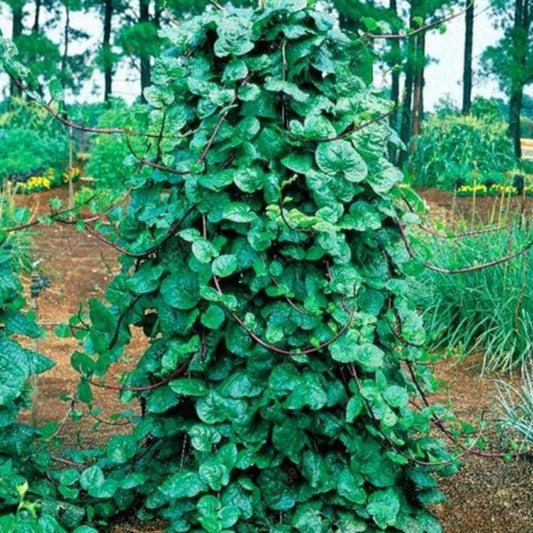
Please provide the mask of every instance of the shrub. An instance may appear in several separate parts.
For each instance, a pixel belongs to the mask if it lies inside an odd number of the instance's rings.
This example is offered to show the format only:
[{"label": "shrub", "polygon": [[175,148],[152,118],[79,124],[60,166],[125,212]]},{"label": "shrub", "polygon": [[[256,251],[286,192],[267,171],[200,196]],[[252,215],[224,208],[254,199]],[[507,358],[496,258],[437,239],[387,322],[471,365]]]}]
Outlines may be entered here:
[{"label": "shrub", "polygon": [[123,189],[137,172],[137,164],[131,152],[130,147],[138,154],[144,156],[150,143],[145,137],[138,137],[139,132],[146,132],[147,124],[143,106],[137,105],[130,107],[123,102],[118,100],[113,103],[112,108],[101,115],[98,122],[98,128],[121,128],[128,129],[133,133],[126,139],[126,135],[116,134],[112,135],[98,134],[93,135],[89,147],[89,160],[85,167],[85,173],[95,179],[94,187],[105,189]]},{"label": "shrub", "polygon": [[3,181],[10,177],[17,178],[28,177],[32,175],[37,175],[50,168],[60,170],[68,160],[68,147],[65,139],[47,136],[41,132],[25,128],[16,127],[0,129],[0,176]]},{"label": "shrub", "polygon": [[41,175],[51,168],[58,173],[63,169],[68,161],[68,135],[66,129],[58,124],[48,113],[34,104],[27,103],[20,101],[15,101],[14,105],[0,116],[0,182],[9,177],[22,178],[26,179],[31,175]]}]

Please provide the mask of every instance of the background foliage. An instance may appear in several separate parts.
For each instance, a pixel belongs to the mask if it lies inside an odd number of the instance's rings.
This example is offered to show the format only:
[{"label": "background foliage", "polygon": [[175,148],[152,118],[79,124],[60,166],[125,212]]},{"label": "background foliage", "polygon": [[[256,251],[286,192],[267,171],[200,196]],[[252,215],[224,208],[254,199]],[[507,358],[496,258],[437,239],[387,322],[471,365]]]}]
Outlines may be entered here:
[{"label": "background foliage", "polygon": [[23,178],[44,173],[50,168],[60,173],[63,171],[68,161],[68,133],[57,121],[41,108],[33,104],[20,101],[18,105],[6,111],[0,115],[0,182],[11,176]]},{"label": "background foliage", "polygon": [[457,113],[438,113],[431,116],[426,122],[422,134],[414,139],[415,146],[408,163],[408,170],[415,186],[426,187],[436,187],[452,191],[457,180],[463,180],[466,184],[481,183],[490,180],[503,183],[504,173],[513,169],[518,165],[514,154],[512,144],[506,133],[505,123],[491,108],[478,113],[474,107],[473,113],[467,117]]}]

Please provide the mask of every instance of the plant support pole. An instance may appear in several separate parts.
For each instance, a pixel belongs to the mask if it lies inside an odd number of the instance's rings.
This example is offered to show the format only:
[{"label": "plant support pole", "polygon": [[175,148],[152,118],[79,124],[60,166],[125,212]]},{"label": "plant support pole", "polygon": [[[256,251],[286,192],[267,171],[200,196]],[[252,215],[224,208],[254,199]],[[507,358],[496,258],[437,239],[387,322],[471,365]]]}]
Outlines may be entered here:
[{"label": "plant support pole", "polygon": [[[40,293],[41,283],[40,275],[34,267],[31,274],[31,280],[30,293],[31,297],[30,304],[30,308],[34,313],[34,319],[37,324],[38,322],[39,305],[38,298]],[[32,423],[33,426],[37,426],[39,422],[39,411],[38,407],[39,397],[39,378],[37,374],[33,374],[30,380],[32,389],[31,407]],[[35,352],[39,352],[39,340],[37,336],[33,340],[33,349]]]},{"label": "plant support pole", "polygon": [[[68,178],[68,208],[71,210],[73,207],[74,201],[73,196],[74,198],[73,180],[72,176],[73,162],[73,129],[70,125],[68,129],[69,133],[69,155]],[[72,221],[74,215],[71,213],[69,217]]]}]

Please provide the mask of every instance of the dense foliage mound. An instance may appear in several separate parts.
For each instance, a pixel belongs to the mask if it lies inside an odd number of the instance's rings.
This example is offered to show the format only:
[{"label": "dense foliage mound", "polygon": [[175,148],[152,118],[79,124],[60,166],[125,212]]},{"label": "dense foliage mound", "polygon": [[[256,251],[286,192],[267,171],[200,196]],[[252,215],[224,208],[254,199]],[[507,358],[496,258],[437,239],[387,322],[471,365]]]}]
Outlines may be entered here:
[{"label": "dense foliage mound", "polygon": [[151,105],[150,150],[139,161],[153,170],[135,178],[128,207],[111,212],[99,231],[123,250],[121,271],[107,290],[108,305],[91,299],[88,321],[79,322],[82,347],[71,359],[81,376],[77,400],[91,405],[94,385],[105,386],[106,371],[121,357],[135,327],[142,328],[149,346],[120,383],[124,402],[138,401],[142,409],[130,433],[113,437],[105,449],[70,455],[81,466],[53,473],[33,488],[33,497],[47,501],[43,509],[68,529],[135,511],[141,519],[163,517],[173,532],[354,532],[371,531],[438,532],[442,528],[423,506],[440,499],[430,472],[439,467],[445,473],[453,463],[440,442],[429,436],[431,410],[411,407],[410,400],[431,381],[425,366],[423,321],[410,306],[405,276],[416,269],[403,244],[398,222],[403,215],[394,204],[401,175],[386,159],[388,105],[374,96],[356,73],[363,68],[359,45],[340,31],[330,14],[308,8],[304,0],[269,1],[266,9],[255,11],[230,8],[196,17],[166,32],[174,47],[158,61],[146,98]]}]

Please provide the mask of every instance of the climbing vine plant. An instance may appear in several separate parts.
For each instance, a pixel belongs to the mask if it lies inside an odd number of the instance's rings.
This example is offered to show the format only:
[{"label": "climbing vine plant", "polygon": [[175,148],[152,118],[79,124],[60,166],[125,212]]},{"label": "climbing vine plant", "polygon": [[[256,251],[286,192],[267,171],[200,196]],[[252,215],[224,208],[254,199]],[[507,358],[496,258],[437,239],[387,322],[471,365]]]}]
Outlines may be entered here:
[{"label": "climbing vine plant", "polygon": [[[90,300],[87,329],[77,324],[81,347],[71,360],[81,375],[76,400],[91,405],[96,387],[116,388],[124,402],[141,405],[130,432],[113,437],[105,448],[70,456],[81,465],[50,474],[50,481],[31,490],[51,518],[69,531],[135,511],[139,519],[165,518],[170,532],[358,532],[369,531],[438,532],[441,526],[423,506],[440,499],[432,471],[453,472],[454,462],[441,443],[428,434],[434,414],[428,407],[415,408],[410,403],[432,380],[426,370],[422,321],[408,302],[405,277],[419,268],[405,249],[399,224],[409,221],[396,204],[401,173],[386,160],[388,103],[375,96],[357,74],[367,70],[361,45],[340,31],[333,17],[298,0],[272,0],[261,10],[227,8],[195,17],[165,32],[173,47],[158,61],[146,98],[152,108],[149,152],[135,155],[146,170],[132,178],[129,205],[109,213],[106,222],[86,228],[121,251],[121,271],[107,289],[107,303]],[[147,337],[147,348],[118,386],[105,379],[109,368],[120,359],[136,327]]]}]

